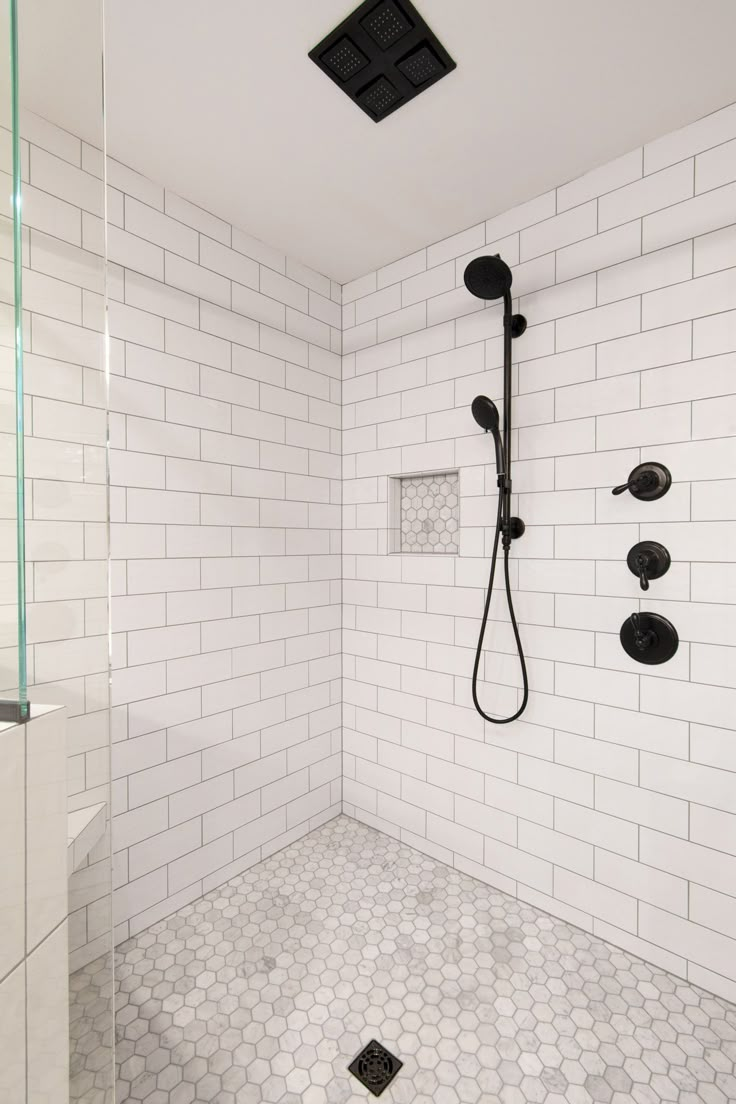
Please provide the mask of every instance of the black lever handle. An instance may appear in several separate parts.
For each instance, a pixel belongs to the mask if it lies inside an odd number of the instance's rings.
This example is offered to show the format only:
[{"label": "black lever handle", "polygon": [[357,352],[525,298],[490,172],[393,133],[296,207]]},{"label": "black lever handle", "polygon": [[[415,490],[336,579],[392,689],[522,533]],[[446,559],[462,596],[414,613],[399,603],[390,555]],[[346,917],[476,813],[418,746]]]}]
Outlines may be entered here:
[{"label": "black lever handle", "polygon": [[634,643],[637,650],[643,652],[653,644],[657,639],[656,633],[650,629],[643,630],[641,626],[640,613],[636,612],[631,615],[630,619],[634,630]]},{"label": "black lever handle", "polygon": [[651,540],[644,540],[632,546],[627,555],[627,565],[632,574],[638,577],[641,589],[647,592],[651,580],[656,580],[666,573],[669,569],[671,562],[670,554],[666,548],[658,542]]},{"label": "black lever handle", "polygon": [[611,493],[615,496],[623,494],[627,490],[631,489],[632,487],[636,485],[636,480],[631,480],[626,483],[613,488]]},{"label": "black lever handle", "polygon": [[640,586],[643,591],[647,591],[649,588],[649,581],[648,572],[649,558],[646,556],[641,554],[636,557],[636,563],[638,567]]},{"label": "black lever handle", "polygon": [[618,495],[622,494],[627,490],[645,491],[656,486],[657,482],[656,476],[649,472],[640,472],[624,484],[622,484],[612,489],[612,495]]}]

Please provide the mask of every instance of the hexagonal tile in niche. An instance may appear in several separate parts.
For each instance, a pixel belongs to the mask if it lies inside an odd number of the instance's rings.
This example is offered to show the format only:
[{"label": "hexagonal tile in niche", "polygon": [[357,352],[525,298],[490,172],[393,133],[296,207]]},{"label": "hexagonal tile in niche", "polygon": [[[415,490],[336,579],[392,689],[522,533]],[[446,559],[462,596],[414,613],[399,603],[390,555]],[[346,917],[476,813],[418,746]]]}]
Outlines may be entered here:
[{"label": "hexagonal tile in niche", "polygon": [[394,523],[400,534],[400,552],[455,554],[459,551],[457,537],[459,522],[459,480],[456,472],[401,477],[398,481],[397,507],[400,515]]}]

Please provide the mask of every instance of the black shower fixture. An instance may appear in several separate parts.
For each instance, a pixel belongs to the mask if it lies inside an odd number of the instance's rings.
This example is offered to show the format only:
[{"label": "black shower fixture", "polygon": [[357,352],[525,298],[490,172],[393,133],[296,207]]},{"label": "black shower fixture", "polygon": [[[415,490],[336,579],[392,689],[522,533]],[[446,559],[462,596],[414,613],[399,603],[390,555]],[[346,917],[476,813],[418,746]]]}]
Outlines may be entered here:
[{"label": "black shower fixture", "polygon": [[627,565],[630,571],[639,578],[641,589],[645,591],[649,589],[649,580],[655,580],[666,574],[671,565],[671,558],[667,549],[661,543],[651,540],[645,540],[634,545],[630,550],[627,556]]},{"label": "black shower fixture", "polygon": [[382,120],[454,69],[456,64],[409,0],[366,0],[315,47],[308,55],[375,123]]},{"label": "black shower fixture", "polygon": [[[488,301],[509,296],[512,283],[512,271],[497,253],[478,257],[469,262],[464,271],[464,280],[466,288],[476,297]],[[515,338],[520,336],[526,331],[526,318],[520,314],[511,314],[511,336]],[[510,312],[510,301],[506,308]]]},{"label": "black shower fixture", "polygon": [[627,489],[636,498],[643,501],[654,501],[665,495],[670,488],[672,481],[671,474],[665,465],[657,462],[648,462],[637,465],[631,472],[627,482],[612,489],[612,495],[622,495]]},{"label": "black shower fixture", "polygon": [[[527,669],[512,599],[509,570],[509,553],[512,540],[521,537],[526,529],[521,518],[511,516],[511,395],[512,339],[521,336],[526,328],[526,320],[522,314],[513,314],[511,294],[512,271],[499,255],[477,257],[468,264],[464,273],[465,286],[472,294],[485,301],[503,298],[504,364],[503,430],[501,434],[499,412],[494,402],[482,394],[472,401],[471,411],[478,425],[493,436],[496,456],[497,484],[499,490],[495,534],[491,557],[490,573],[472,675],[472,698],[478,713],[486,720],[495,724],[506,724],[516,719],[525,711],[529,693]],[[497,563],[499,542],[503,550],[506,599],[522,672],[523,691],[521,704],[513,714],[504,718],[492,717],[484,711],[478,699],[477,682]]]},{"label": "black shower fixture", "polygon": [[679,639],[676,629],[668,619],[656,613],[642,611],[633,613],[621,626],[620,635],[621,644],[630,658],[647,665],[657,665],[668,661],[678,651]]}]

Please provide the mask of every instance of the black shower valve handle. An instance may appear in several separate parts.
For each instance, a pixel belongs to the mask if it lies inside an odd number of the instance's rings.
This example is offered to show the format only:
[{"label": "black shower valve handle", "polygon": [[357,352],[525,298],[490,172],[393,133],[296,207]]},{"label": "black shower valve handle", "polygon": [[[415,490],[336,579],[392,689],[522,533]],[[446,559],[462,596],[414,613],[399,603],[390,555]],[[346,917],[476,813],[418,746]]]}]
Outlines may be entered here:
[{"label": "black shower valve handle", "polygon": [[633,612],[630,618],[634,631],[634,642],[637,649],[643,652],[655,642],[657,638],[655,632],[650,629],[644,630],[641,627],[640,616],[638,612]]},{"label": "black shower valve handle", "polygon": [[629,551],[626,558],[627,567],[638,579],[642,591],[648,591],[650,587],[650,581],[659,579],[669,570],[671,563],[671,558],[667,549],[658,542],[648,539],[635,544]]},{"label": "black shower valve handle", "polygon": [[625,491],[630,489],[635,483],[635,481],[631,481],[620,485],[612,489],[612,494],[615,496],[622,495]]},{"label": "black shower valve handle", "polygon": [[627,482],[612,489],[612,495],[617,496],[623,494],[625,491],[634,489],[643,490],[653,487],[656,483],[656,478],[650,473],[643,472],[638,474]]},{"label": "black shower valve handle", "polygon": [[649,559],[646,555],[640,554],[636,557],[636,564],[638,568],[639,578],[641,590],[646,591],[649,589],[649,579],[647,571],[649,563]]},{"label": "black shower valve handle", "polygon": [[656,461],[639,463],[630,473],[627,481],[613,488],[611,493],[615,496],[619,496],[628,490],[634,498],[644,501],[653,501],[665,495],[672,484],[672,477],[666,466]]}]

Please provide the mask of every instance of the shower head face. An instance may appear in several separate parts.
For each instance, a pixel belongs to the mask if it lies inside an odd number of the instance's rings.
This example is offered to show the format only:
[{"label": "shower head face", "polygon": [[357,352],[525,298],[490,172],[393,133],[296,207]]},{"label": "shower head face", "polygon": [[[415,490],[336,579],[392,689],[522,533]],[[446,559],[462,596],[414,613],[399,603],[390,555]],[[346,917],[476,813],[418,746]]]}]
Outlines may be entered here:
[{"label": "shower head face", "polygon": [[499,426],[500,422],[498,409],[492,400],[483,395],[479,395],[473,401],[471,405],[471,411],[476,421],[481,428],[488,432],[489,431],[495,435],[499,433]]},{"label": "shower head face", "polygon": [[487,301],[501,298],[509,292],[512,284],[512,273],[508,265],[497,255],[476,257],[466,267],[464,273],[464,281],[467,288],[474,296]]}]

